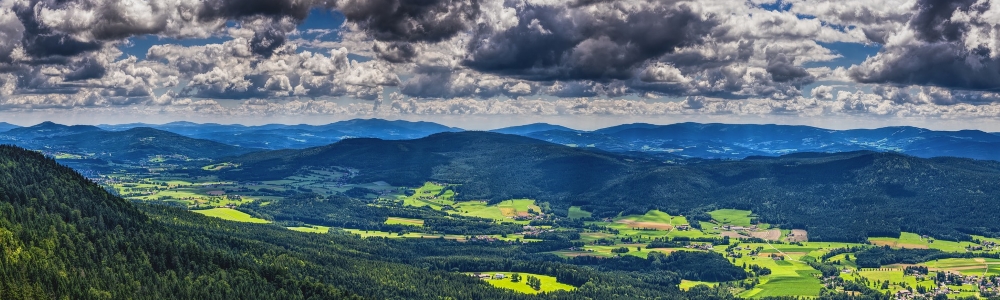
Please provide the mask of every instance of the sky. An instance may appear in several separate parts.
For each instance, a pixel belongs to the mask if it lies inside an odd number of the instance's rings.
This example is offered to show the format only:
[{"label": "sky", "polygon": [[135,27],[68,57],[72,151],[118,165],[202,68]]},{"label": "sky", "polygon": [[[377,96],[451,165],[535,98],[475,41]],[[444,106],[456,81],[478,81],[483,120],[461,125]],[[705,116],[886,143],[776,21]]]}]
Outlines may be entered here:
[{"label": "sky", "polygon": [[67,124],[161,123],[179,121],[255,124],[320,124],[355,118],[426,120],[469,129],[485,129],[544,121],[584,129],[638,122],[663,124],[689,122],[801,124],[837,129],[909,125],[942,130],[975,129],[1000,132],[1000,57],[992,53],[1000,50],[1000,1],[982,0],[699,0],[623,1],[597,0],[1,0],[0,5],[0,120],[25,126],[49,120]]}]

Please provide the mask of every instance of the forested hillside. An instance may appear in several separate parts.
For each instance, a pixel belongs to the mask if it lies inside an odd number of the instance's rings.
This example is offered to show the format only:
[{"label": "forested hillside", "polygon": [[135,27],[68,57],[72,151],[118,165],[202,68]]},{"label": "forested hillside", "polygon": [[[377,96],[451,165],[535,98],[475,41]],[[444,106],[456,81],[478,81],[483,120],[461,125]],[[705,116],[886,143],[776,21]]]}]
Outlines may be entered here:
[{"label": "forested hillside", "polygon": [[572,205],[582,206],[596,217],[609,217],[623,214],[641,214],[652,208],[708,220],[704,212],[719,208],[750,209],[760,215],[761,221],[792,228],[808,229],[811,239],[835,241],[862,241],[869,236],[895,236],[901,231],[917,232],[945,239],[969,239],[968,234],[1000,236],[1000,216],[993,213],[1000,210],[1000,191],[992,183],[1000,181],[1000,162],[950,158],[923,159],[895,153],[857,152],[834,154],[801,153],[778,157],[753,157],[738,161],[706,161],[675,164],[646,158],[568,147],[515,136],[483,132],[439,133],[423,139],[403,141],[385,141],[373,139],[353,139],[318,148],[257,153],[232,159],[242,167],[221,174],[231,179],[274,179],[289,175],[306,166],[339,166],[359,169],[358,183],[382,180],[398,185],[416,185],[428,179],[458,184],[459,200],[485,199],[493,201],[522,197],[538,199],[564,209]]},{"label": "forested hillside", "polygon": [[214,158],[244,154],[258,150],[251,148],[242,148],[208,140],[192,138],[169,132],[150,128],[141,127],[120,131],[97,131],[42,139],[35,142],[45,145],[51,149],[70,149],[75,152],[81,152],[100,153],[97,157],[115,161],[126,160],[137,161],[146,159],[152,156],[161,155],[165,156],[178,155],[194,159],[201,158]]},{"label": "forested hillside", "polygon": [[[563,242],[539,242],[530,244],[458,242],[439,239],[394,240],[384,239],[362,239],[354,235],[297,233],[277,226],[233,223],[163,206],[136,206],[112,195],[71,170],[37,153],[10,146],[0,147],[0,299],[335,299],[346,298],[389,299],[525,299],[537,297],[500,289],[461,273],[490,270],[546,274],[578,287],[575,291],[542,294],[540,298],[559,299],[589,298],[598,299],[659,298],[684,299],[709,299],[732,298],[726,291],[699,288],[685,294],[676,289],[681,277],[714,275],[743,276],[742,269],[727,265],[722,255],[653,257],[629,261],[627,270],[615,260],[578,262],[545,255],[528,255],[565,247]],[[719,272],[689,271],[692,261],[718,261]]]}]

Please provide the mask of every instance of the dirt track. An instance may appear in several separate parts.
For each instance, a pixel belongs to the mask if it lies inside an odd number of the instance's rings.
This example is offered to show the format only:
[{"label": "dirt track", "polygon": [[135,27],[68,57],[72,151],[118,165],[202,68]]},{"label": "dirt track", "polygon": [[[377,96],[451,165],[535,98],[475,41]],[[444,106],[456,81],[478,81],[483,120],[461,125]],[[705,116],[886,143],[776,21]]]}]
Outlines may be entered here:
[{"label": "dirt track", "polygon": [[791,232],[792,236],[790,236],[785,240],[788,242],[807,242],[808,240],[808,234],[806,230],[796,229],[792,229]]},{"label": "dirt track", "polygon": [[776,241],[781,239],[781,234],[780,230],[774,229],[769,229],[771,230],[762,231],[750,232],[750,235],[754,237],[772,241]]}]

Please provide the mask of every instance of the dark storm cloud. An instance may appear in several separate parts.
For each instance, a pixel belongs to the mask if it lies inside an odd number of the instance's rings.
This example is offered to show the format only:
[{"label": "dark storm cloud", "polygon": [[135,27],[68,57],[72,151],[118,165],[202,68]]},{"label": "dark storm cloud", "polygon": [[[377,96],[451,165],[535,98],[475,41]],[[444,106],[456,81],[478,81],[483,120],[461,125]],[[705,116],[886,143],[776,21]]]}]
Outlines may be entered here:
[{"label": "dark storm cloud", "polygon": [[23,37],[21,42],[26,54],[32,57],[39,58],[54,56],[74,56],[83,53],[97,50],[101,48],[102,44],[96,41],[84,41],[64,33],[57,32],[47,27],[38,20],[34,8],[35,1],[28,5],[19,5],[14,8],[15,13],[24,27]]},{"label": "dark storm cloud", "polygon": [[806,70],[800,66],[795,65],[793,61],[785,55],[780,53],[778,53],[773,55],[774,57],[770,59],[766,69],[767,71],[775,82],[786,82],[807,80],[811,81],[810,79],[811,75]]},{"label": "dark storm cloud", "polygon": [[917,38],[923,41],[932,43],[937,42],[952,42],[960,40],[969,29],[970,24],[959,22],[952,22],[951,19],[955,12],[959,10],[967,12],[974,10],[981,12],[989,8],[988,2],[984,8],[980,5],[974,5],[977,0],[922,0],[917,3],[917,12],[911,19],[909,25],[918,35]]},{"label": "dark storm cloud", "polygon": [[376,39],[382,41],[431,42],[438,42],[453,37],[459,32],[467,29],[467,24],[480,14],[479,0],[342,0],[337,3],[337,8],[344,14],[348,21],[357,23],[369,34]]},{"label": "dark storm cloud", "polygon": [[[276,22],[289,19],[299,22],[305,19],[313,7],[329,7],[326,0],[209,0],[205,1],[153,0],[137,4],[144,9],[137,9],[115,1],[71,0],[33,0],[14,6],[15,13],[24,27],[22,44],[28,55],[37,58],[56,56],[74,56],[100,49],[107,43],[130,37],[151,34],[179,37],[213,33],[224,21],[248,18],[269,18]],[[270,29],[254,37],[254,51],[265,55],[285,42],[285,32]],[[40,20],[43,10],[53,11],[66,10],[65,18],[80,15],[92,16],[94,20],[87,22],[68,22],[47,25]],[[193,28],[206,27],[200,31]]]},{"label": "dark storm cloud", "polygon": [[289,17],[299,20],[304,20],[308,15],[310,10],[315,7],[321,7],[328,6],[327,1],[321,0],[310,1],[290,0],[209,0],[204,2],[202,9],[199,12],[198,17],[203,20],[226,19],[235,19],[250,16],[262,16],[278,18]]},{"label": "dark storm cloud", "polygon": [[631,78],[635,66],[673,51],[677,48],[696,44],[717,25],[716,21],[704,18],[685,4],[666,4],[656,5],[643,10],[627,12],[620,2],[600,4],[607,6],[596,10],[585,10],[561,6],[546,6],[526,4],[518,10],[519,25],[500,32],[480,31],[467,47],[470,53],[464,64],[470,68],[484,72],[510,75],[533,80],[602,80]]},{"label": "dark storm cloud", "polygon": [[[916,11],[906,26],[916,40],[898,44],[887,44],[878,56],[870,58],[860,65],[851,68],[850,76],[858,82],[867,83],[887,83],[915,85],[931,85],[951,88],[985,90],[1000,88],[1000,62],[996,54],[995,44],[983,40],[978,46],[968,47],[969,35],[978,30],[989,30],[995,26],[982,19],[982,14],[989,9],[989,1],[978,4],[973,0],[921,0],[915,6]],[[959,13],[970,16],[961,18],[952,18]]]},{"label": "dark storm cloud", "polygon": [[372,50],[382,59],[394,63],[400,63],[411,62],[413,58],[417,56],[417,51],[413,45],[409,43],[397,42],[393,42],[387,44],[381,45],[378,43],[374,44]]},{"label": "dark storm cloud", "polygon": [[107,70],[103,63],[91,57],[88,57],[81,61],[75,69],[64,77],[64,80],[69,82],[76,81],[99,78],[103,77],[106,74]]},{"label": "dark storm cloud", "polygon": [[274,51],[285,43],[287,39],[285,35],[285,32],[277,28],[269,26],[266,28],[256,30],[253,37],[250,41],[250,48],[253,53],[269,59],[274,53]]}]

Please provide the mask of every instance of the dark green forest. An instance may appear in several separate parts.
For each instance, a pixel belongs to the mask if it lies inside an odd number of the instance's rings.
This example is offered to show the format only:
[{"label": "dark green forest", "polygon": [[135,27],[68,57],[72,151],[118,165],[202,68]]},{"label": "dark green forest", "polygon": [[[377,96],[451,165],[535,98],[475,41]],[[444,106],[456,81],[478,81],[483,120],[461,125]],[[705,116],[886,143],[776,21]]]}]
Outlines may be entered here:
[{"label": "dark green forest", "polygon": [[[167,206],[133,204],[115,196],[75,172],[38,153],[10,146],[0,146],[0,287],[0,299],[442,299],[518,299],[539,298],[562,299],[724,299],[733,297],[723,290],[699,288],[685,293],[676,288],[681,278],[698,279],[699,274],[728,274],[742,277],[742,269],[726,264],[723,257],[652,257],[635,261],[631,268],[604,267],[536,253],[564,247],[564,242],[510,243],[464,243],[439,239],[364,239],[348,234],[313,234],[290,231],[278,226],[236,223],[202,216]],[[559,281],[580,287],[572,292],[559,292],[532,296],[501,289],[460,273],[490,270],[543,274],[557,277]],[[692,271],[693,260],[719,260],[720,272]],[[615,265],[614,257],[596,265]]]},{"label": "dark green forest", "polygon": [[952,158],[925,159],[895,153],[861,152],[837,153],[804,153],[775,157],[752,157],[738,161],[711,160],[665,161],[651,156],[625,155],[559,145],[523,137],[485,132],[438,133],[418,140],[388,141],[373,139],[350,139],[326,146],[300,150],[285,150],[253,153],[229,159],[242,167],[221,173],[224,178],[247,180],[277,179],[293,174],[305,166],[338,166],[360,169],[362,173],[351,179],[358,183],[382,180],[399,186],[417,186],[428,180],[457,184],[458,199],[499,201],[514,198],[531,198],[550,203],[556,211],[563,211],[572,205],[579,205],[599,218],[628,214],[641,214],[650,209],[658,209],[674,214],[708,217],[703,213],[719,208],[750,209],[759,216],[761,222],[809,230],[810,240],[861,242],[872,236],[898,236],[901,231],[915,232],[949,240],[968,240],[970,234],[1000,237],[1000,191],[994,183],[1000,181],[1000,162]]}]

